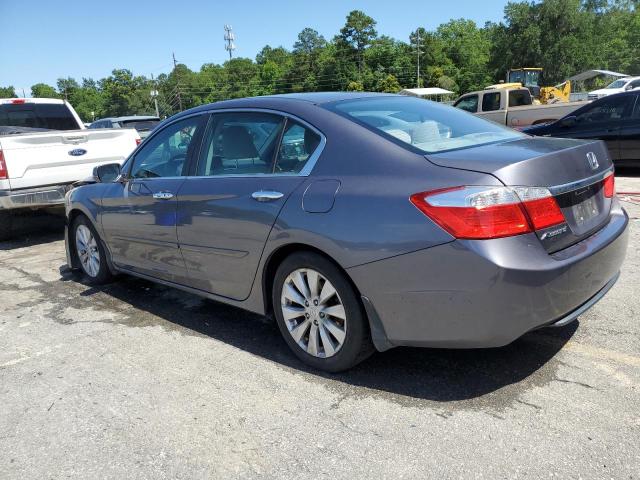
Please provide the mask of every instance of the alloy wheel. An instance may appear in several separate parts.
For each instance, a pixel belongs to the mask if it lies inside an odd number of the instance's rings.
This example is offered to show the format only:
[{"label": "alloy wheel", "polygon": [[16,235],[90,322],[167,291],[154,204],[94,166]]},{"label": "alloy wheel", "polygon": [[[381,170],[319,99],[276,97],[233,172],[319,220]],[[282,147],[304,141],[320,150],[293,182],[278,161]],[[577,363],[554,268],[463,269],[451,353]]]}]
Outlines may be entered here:
[{"label": "alloy wheel", "polygon": [[344,306],[337,291],[327,278],[315,270],[308,268],[302,268],[294,271],[286,277],[282,290],[281,301],[281,308],[286,327],[294,340],[300,347],[309,354],[316,357],[325,358],[335,355],[343,345],[346,337],[347,325],[347,318]]},{"label": "alloy wheel", "polygon": [[96,239],[91,231],[87,226],[80,224],[76,230],[75,241],[78,258],[85,273],[91,277],[96,278],[100,270],[100,255]]}]

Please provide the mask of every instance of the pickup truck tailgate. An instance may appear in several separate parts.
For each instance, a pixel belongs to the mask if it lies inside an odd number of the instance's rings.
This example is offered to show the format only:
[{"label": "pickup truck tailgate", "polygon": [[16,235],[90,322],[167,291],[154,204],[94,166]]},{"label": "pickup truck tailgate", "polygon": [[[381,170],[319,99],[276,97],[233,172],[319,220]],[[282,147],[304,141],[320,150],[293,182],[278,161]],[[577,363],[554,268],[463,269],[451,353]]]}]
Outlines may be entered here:
[{"label": "pickup truck tailgate", "polygon": [[9,177],[10,188],[14,190],[39,186],[68,184],[85,178],[91,175],[94,167],[100,164],[117,162],[122,163],[135,148],[139,137],[136,131],[132,129],[55,131],[0,137],[0,148],[3,153]]}]

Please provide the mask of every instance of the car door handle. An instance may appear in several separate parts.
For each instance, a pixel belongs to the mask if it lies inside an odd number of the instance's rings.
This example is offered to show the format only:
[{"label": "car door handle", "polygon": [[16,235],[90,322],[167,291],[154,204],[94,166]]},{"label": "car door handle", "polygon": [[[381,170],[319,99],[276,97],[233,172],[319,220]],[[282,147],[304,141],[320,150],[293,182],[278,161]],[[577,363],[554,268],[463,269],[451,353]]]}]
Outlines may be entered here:
[{"label": "car door handle", "polygon": [[166,191],[160,191],[162,192],[157,192],[152,195],[154,199],[156,199],[167,200],[173,198],[174,194],[170,192]]},{"label": "car door handle", "polygon": [[260,202],[265,202],[277,200],[283,197],[284,195],[283,193],[275,191],[263,190],[252,193],[252,198]]}]

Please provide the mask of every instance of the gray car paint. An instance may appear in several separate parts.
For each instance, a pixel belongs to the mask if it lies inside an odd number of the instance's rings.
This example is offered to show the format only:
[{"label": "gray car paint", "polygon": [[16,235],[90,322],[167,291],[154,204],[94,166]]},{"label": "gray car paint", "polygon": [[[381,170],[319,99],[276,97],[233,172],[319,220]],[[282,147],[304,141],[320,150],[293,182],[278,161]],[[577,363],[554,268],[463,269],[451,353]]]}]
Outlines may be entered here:
[{"label": "gray car paint", "polygon": [[[169,120],[155,130],[156,136],[167,124],[188,114],[247,108],[275,110],[301,118],[322,132],[327,140],[323,153],[310,176],[271,178],[186,178],[178,189],[175,235],[156,222],[156,214],[143,207],[134,216],[123,197],[113,202],[111,189],[123,188],[117,184],[90,185],[72,190],[66,207],[70,216],[82,210],[96,223],[116,268],[260,313],[268,312],[268,262],[293,245],[311,247],[326,254],[345,270],[367,300],[370,321],[379,320],[372,328],[390,340],[375,343],[381,349],[390,345],[491,346],[503,344],[530,329],[554,321],[597,294],[620,268],[626,247],[626,216],[618,206],[602,230],[576,246],[558,252],[568,256],[560,261],[546,252],[535,234],[485,241],[457,241],[416,209],[407,199],[413,193],[456,185],[502,185],[501,181],[524,185],[540,181],[545,186],[588,177],[574,165],[565,167],[566,141],[550,139],[524,140],[437,154],[425,157],[316,104],[356,96],[344,94],[315,94],[233,100],[196,108]],[[318,189],[313,203],[332,206],[323,213],[303,208],[305,192],[319,181],[339,182],[340,189]],[[280,189],[285,195],[282,200],[264,207],[250,198],[251,192],[261,188]],[[114,241],[114,236],[131,237],[142,220],[154,223],[149,232],[137,232],[145,240]],[[501,308],[498,301],[511,298],[528,300]],[[602,169],[611,167],[605,154]],[[571,143],[579,150],[585,142]],[[561,172],[554,182],[553,169]]]}]

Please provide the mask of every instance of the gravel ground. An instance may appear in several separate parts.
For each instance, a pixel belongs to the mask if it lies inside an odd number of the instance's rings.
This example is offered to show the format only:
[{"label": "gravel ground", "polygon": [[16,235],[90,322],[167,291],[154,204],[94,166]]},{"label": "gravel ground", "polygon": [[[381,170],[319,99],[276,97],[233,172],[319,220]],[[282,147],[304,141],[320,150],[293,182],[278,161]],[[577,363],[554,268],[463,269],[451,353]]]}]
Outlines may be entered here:
[{"label": "gravel ground", "polygon": [[[620,281],[599,304],[568,327],[532,332],[504,349],[457,351],[402,348],[376,355],[350,372],[331,376],[308,370],[288,351],[274,324],[259,316],[127,276],[104,288],[88,288],[74,275],[58,273],[65,260],[60,227],[0,246],[0,479],[81,478],[427,478],[640,478],[640,201],[636,204],[625,201],[631,219],[631,242]],[[618,191],[640,191],[640,177],[629,174],[618,179]]]}]

